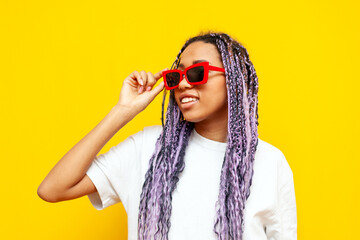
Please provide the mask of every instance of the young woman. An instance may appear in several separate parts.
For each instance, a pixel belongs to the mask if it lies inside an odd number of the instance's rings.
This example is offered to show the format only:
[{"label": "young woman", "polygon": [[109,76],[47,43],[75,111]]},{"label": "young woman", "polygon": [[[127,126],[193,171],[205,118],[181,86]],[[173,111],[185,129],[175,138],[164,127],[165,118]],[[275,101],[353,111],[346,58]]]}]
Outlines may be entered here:
[{"label": "young woman", "polygon": [[[128,216],[128,239],[231,239],[260,240],[264,239],[293,240],[297,239],[297,220],[295,195],[292,171],[283,154],[280,150],[258,138],[257,128],[258,124],[258,78],[247,51],[240,43],[224,33],[208,32],[189,39],[182,48],[170,70],[165,69],[155,74],[143,71],[131,73],[124,81],[118,102],[106,117],[62,158],[49,173],[38,188],[38,195],[46,201],[55,202],[78,198],[87,195],[95,208],[99,210],[122,201]],[[112,136],[147,106],[165,87],[170,93],[165,122],[162,118],[162,126],[150,126],[131,136],[104,154],[96,155]],[[153,87],[162,76],[163,80],[155,87]]]}]

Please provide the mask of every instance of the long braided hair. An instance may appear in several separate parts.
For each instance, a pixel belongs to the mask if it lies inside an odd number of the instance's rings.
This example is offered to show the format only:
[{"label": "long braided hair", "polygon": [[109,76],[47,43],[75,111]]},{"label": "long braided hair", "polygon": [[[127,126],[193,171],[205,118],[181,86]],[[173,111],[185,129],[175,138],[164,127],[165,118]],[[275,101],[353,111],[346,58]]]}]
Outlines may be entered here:
[{"label": "long braided hair", "polygon": [[[215,215],[213,230],[220,240],[228,239],[241,240],[243,235],[245,203],[250,194],[253,172],[253,164],[258,141],[258,134],[257,130],[258,122],[258,79],[253,65],[249,58],[247,50],[238,42],[225,33],[214,32],[210,31],[188,39],[178,54],[174,63],[176,68],[180,61],[180,56],[187,46],[196,41],[201,41],[215,45],[220,53],[225,70],[228,101],[228,124],[227,145],[221,172],[220,186],[218,199],[214,207]],[[172,205],[172,194],[179,179],[179,175],[184,169],[185,165],[184,161],[185,149],[188,143],[189,137],[194,128],[194,123],[185,120],[174,98],[174,91],[170,89],[170,95],[166,115],[166,120],[164,125],[164,106],[166,91],[164,93],[162,112],[162,120],[163,130],[156,142],[155,150],[149,162],[149,168],[146,173],[140,199],[138,225],[138,239],[144,240],[153,239],[168,239],[168,233],[171,225],[170,220]]]}]

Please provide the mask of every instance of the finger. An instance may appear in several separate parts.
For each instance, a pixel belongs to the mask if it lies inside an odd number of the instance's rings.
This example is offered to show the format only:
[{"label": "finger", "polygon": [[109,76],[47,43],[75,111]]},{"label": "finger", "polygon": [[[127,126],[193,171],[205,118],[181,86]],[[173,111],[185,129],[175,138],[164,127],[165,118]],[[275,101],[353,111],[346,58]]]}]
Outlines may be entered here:
[{"label": "finger", "polygon": [[170,70],[167,68],[164,69],[154,75],[154,77],[156,80],[156,81],[160,79],[162,76],[163,71]]},{"label": "finger", "polygon": [[140,73],[141,77],[143,81],[143,85],[146,86],[147,84],[147,75],[145,71],[143,69]]},{"label": "finger", "polygon": [[162,90],[163,90],[165,85],[164,86],[164,81],[161,81],[159,85],[154,88],[149,92],[153,100]]},{"label": "finger", "polygon": [[142,78],[139,73],[140,72],[134,71],[129,75],[130,79],[131,79],[135,81],[139,84],[138,93],[144,92],[143,91],[143,87],[144,89],[143,84],[144,84]]},{"label": "finger", "polygon": [[143,81],[138,71],[133,71],[129,76],[129,77],[139,83],[139,85],[143,85]]},{"label": "finger", "polygon": [[155,79],[153,74],[150,72],[148,72],[147,75],[148,76],[147,81],[148,79],[147,85],[145,90],[148,91],[150,91],[152,88],[156,83],[156,79]]}]

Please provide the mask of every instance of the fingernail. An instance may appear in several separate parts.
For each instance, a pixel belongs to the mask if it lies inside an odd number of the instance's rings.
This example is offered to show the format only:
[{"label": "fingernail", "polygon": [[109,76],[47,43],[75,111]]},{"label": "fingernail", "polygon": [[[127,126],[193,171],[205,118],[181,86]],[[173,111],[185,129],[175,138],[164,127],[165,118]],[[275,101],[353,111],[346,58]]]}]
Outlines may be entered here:
[{"label": "fingernail", "polygon": [[143,90],[143,86],[140,86],[139,91],[138,89],[138,93],[141,93]]},{"label": "fingernail", "polygon": [[140,80],[139,80],[141,85],[143,85],[143,82],[141,78]]},{"label": "fingernail", "polygon": [[151,90],[151,86],[148,86],[146,90],[149,91]]}]

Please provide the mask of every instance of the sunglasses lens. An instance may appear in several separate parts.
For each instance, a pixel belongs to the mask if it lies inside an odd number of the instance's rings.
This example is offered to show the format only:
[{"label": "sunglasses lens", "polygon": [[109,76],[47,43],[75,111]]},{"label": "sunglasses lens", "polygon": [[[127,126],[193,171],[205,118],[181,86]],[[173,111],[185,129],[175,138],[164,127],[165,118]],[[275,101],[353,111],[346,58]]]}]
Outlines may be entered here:
[{"label": "sunglasses lens", "polygon": [[202,66],[198,66],[193,68],[192,68],[188,70],[186,74],[187,74],[187,78],[189,81],[190,82],[199,82],[203,80],[204,76],[204,67]]},{"label": "sunglasses lens", "polygon": [[173,73],[167,73],[166,76],[166,82],[169,87],[171,87],[175,86],[179,83],[180,77],[180,73],[176,72],[171,72]]}]

